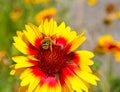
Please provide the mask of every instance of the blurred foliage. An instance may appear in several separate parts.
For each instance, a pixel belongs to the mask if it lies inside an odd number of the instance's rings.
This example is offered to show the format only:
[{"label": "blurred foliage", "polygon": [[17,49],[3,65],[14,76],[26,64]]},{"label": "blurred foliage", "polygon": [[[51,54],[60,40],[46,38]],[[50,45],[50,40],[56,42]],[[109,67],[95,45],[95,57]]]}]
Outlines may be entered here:
[{"label": "blurred foliage", "polygon": [[116,79],[112,79],[111,82],[111,92],[120,92],[120,78],[114,78]]},{"label": "blurred foliage", "polygon": [[98,60],[95,60],[94,65],[93,64],[92,68],[95,73],[97,73],[99,69],[102,64],[102,62]]}]

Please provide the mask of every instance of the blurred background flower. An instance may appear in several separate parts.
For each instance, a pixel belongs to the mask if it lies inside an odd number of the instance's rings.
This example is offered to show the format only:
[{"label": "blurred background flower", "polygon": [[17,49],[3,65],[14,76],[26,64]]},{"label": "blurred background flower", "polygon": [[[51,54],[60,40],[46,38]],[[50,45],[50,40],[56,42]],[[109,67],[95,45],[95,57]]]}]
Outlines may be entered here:
[{"label": "blurred background flower", "polygon": [[95,48],[95,52],[100,53],[104,53],[102,52],[106,53],[110,53],[114,54],[116,60],[119,61],[120,61],[120,42],[116,42],[111,35],[103,35],[105,36],[101,36],[98,40],[98,43],[96,47]]},{"label": "blurred background flower", "polygon": [[106,16],[103,20],[104,24],[106,25],[110,25],[111,24],[116,20],[120,18],[119,12],[120,12],[117,7],[116,4],[112,3],[108,3],[110,4],[107,4],[105,8]]},{"label": "blurred background flower", "polygon": [[15,22],[16,21],[22,16],[23,10],[19,7],[14,7],[16,8],[12,10],[10,14],[10,18],[13,19],[11,20]]},{"label": "blurred background flower", "polygon": [[97,4],[98,0],[88,0],[88,5],[93,6]]},{"label": "blurred background flower", "polygon": [[50,19],[55,17],[57,11],[56,8],[50,8],[40,11],[37,15],[36,13],[35,20],[38,25],[39,24],[45,20],[46,19]]},{"label": "blurred background flower", "polygon": [[35,4],[44,3],[48,3],[49,0],[25,0],[23,1],[27,4]]}]

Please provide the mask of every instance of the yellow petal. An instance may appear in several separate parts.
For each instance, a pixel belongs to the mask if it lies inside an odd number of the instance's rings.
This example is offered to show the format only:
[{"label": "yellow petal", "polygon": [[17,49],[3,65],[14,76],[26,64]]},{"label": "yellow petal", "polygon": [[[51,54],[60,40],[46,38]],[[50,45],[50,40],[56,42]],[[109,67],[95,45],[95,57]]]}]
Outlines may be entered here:
[{"label": "yellow petal", "polygon": [[42,24],[39,26],[39,30],[41,30],[43,34],[47,35],[45,36],[51,36],[49,37],[56,35],[57,24],[52,18],[49,23],[47,19],[44,21],[44,24]]},{"label": "yellow petal", "polygon": [[[72,91],[69,92],[71,92],[75,90],[73,89],[71,84],[70,83],[67,79],[63,80],[65,81],[65,86],[63,90],[67,90],[67,89]],[[63,91],[65,92],[67,91]],[[66,87],[66,88],[65,89],[65,87]]]},{"label": "yellow petal", "polygon": [[70,51],[72,51],[78,48],[86,39],[86,38],[87,37],[83,36],[86,31],[85,29],[80,35],[79,35],[70,43],[71,45]]},{"label": "yellow petal", "polygon": [[30,74],[31,74],[32,70],[31,72],[31,69],[28,68],[24,70],[20,76],[21,81],[22,79]]},{"label": "yellow petal", "polygon": [[28,24],[31,28],[35,34],[38,38],[42,36],[40,31],[39,31],[38,27],[37,27],[31,23],[28,23]]},{"label": "yellow petal", "polygon": [[87,65],[83,65],[85,64],[81,65],[80,64],[80,68],[83,72],[84,71],[91,73],[92,73],[92,72],[91,68]]},{"label": "yellow petal", "polygon": [[40,38],[42,35],[39,30],[35,25],[28,23],[30,24],[26,25],[26,30],[28,31],[23,30],[25,31],[23,31],[25,35],[29,41],[34,47],[35,45],[35,43],[36,39]]},{"label": "yellow petal", "polygon": [[47,19],[44,21],[44,25],[42,22],[41,25],[40,27],[39,25],[39,30],[43,32],[42,33],[46,35],[47,37],[49,34],[50,29],[49,31],[50,24]]},{"label": "yellow petal", "polygon": [[11,70],[10,75],[14,75],[16,71],[17,70]]},{"label": "yellow petal", "polygon": [[66,26],[64,22],[63,22],[57,27],[57,31],[56,29],[57,33],[56,36],[60,37],[64,32]]},{"label": "yellow petal", "polygon": [[[83,89],[85,92],[88,92],[88,88],[87,87],[84,83],[77,75],[73,73],[71,69],[67,68],[65,69],[67,70],[63,70],[63,73],[65,76],[66,77],[65,82],[66,84],[66,80],[67,82],[68,80],[71,85],[72,89],[77,91],[78,92],[82,92]],[[69,74],[71,75],[67,75],[66,72]]]},{"label": "yellow petal", "polygon": [[87,50],[79,50],[81,51],[77,51],[75,52],[81,56],[83,55],[83,57],[89,58],[89,59],[94,57],[94,54],[91,52]]},{"label": "yellow petal", "polygon": [[31,80],[33,77],[32,73],[27,74],[29,75],[25,75],[27,76],[23,78],[20,84],[21,86],[25,86],[29,84],[31,81]]},{"label": "yellow petal", "polygon": [[[41,84],[38,85],[34,92],[49,92],[48,86],[46,82],[41,85]],[[54,92],[54,91],[53,90],[53,92]]]},{"label": "yellow petal", "polygon": [[63,31],[64,31],[61,35],[61,36],[66,38],[66,36],[70,33],[71,29],[70,27],[66,27]]},{"label": "yellow petal", "polygon": [[62,23],[58,26],[56,36],[57,38],[62,37],[66,40],[67,40],[67,43],[69,43],[74,39],[75,39],[77,34],[76,33],[75,31],[71,31],[71,29],[68,25],[67,28],[64,22]]},{"label": "yellow petal", "polygon": [[43,92],[49,92],[49,91],[47,83],[45,83],[40,87],[40,91]]},{"label": "yellow petal", "polygon": [[39,89],[41,89],[41,87],[42,86],[38,85],[35,90],[34,92],[43,92]]},{"label": "yellow petal", "polygon": [[94,54],[92,52],[85,50],[82,50],[74,52],[77,53],[80,58],[79,65],[82,65],[80,64],[85,65],[93,65],[95,63],[91,60],[90,59],[94,57]]},{"label": "yellow petal", "polygon": [[77,76],[71,77],[68,76],[67,78],[71,84],[72,88],[78,92],[82,92],[83,89],[85,92],[88,92],[88,88],[86,86]]},{"label": "yellow petal", "polygon": [[112,36],[110,35],[103,35],[105,36],[101,36],[98,40],[98,44],[102,46],[104,46],[106,42],[113,43],[114,41]]},{"label": "yellow petal", "polygon": [[96,80],[99,80],[99,78],[94,75],[90,73],[79,71],[76,72],[79,77],[85,81],[94,85],[97,86]]},{"label": "yellow petal", "polygon": [[20,38],[22,40],[24,40],[22,41],[26,43],[26,45],[27,45],[31,44],[30,43],[23,32],[19,31],[16,32],[19,39]]},{"label": "yellow petal", "polygon": [[[16,62],[15,67],[15,69],[28,67],[35,66],[35,62],[34,64],[30,62],[30,58],[23,56],[14,56],[16,57],[12,57],[13,61],[15,61]],[[36,63],[37,65],[37,60]]]},{"label": "yellow petal", "polygon": [[71,87],[69,88],[65,83],[62,87],[62,92],[74,92],[74,91]]},{"label": "yellow petal", "polygon": [[[58,82],[55,87],[55,92],[62,92],[60,91],[62,91],[60,82],[58,80]],[[51,92],[54,92],[54,91],[51,90]],[[54,87],[51,88],[54,89]]]},{"label": "yellow petal", "polygon": [[25,54],[29,53],[27,51],[28,46],[27,45],[21,38],[14,36],[13,38],[15,42],[15,43],[12,44],[20,51]]},{"label": "yellow petal", "polygon": [[68,39],[68,43],[69,43],[76,38],[77,35],[75,31],[71,31],[67,36],[66,34],[67,37],[66,38]]},{"label": "yellow petal", "polygon": [[38,77],[33,75],[33,79],[32,77],[30,84],[28,88],[28,92],[34,92],[32,91],[36,88],[40,81],[40,77],[39,79]]},{"label": "yellow petal", "polygon": [[52,18],[50,21],[49,30],[49,35],[52,36],[56,34],[57,25],[56,20],[55,22]]},{"label": "yellow petal", "polygon": [[15,69],[11,70],[10,74],[13,75],[21,76],[19,75],[26,69],[24,68],[22,69]]},{"label": "yellow petal", "polygon": [[19,31],[16,32],[18,37],[21,38],[23,36],[23,32]]},{"label": "yellow petal", "polygon": [[22,86],[24,87],[20,87],[18,91],[19,92],[27,92],[28,86]]}]

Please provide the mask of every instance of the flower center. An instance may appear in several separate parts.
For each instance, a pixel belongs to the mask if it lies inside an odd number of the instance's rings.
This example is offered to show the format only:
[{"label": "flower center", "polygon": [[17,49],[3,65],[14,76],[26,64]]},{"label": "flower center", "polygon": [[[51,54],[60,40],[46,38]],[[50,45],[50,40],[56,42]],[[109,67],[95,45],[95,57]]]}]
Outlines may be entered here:
[{"label": "flower center", "polygon": [[62,67],[63,69],[66,65],[66,61],[68,61],[66,53],[64,50],[64,48],[63,50],[60,46],[54,45],[52,47],[52,51],[49,49],[51,48],[45,49],[41,47],[40,46],[40,51],[37,56],[36,58],[40,60],[39,65],[38,65],[42,70],[42,71],[48,75],[54,76],[54,75],[62,70]]},{"label": "flower center", "polygon": [[105,45],[107,46],[108,50],[113,50],[111,49],[117,48],[115,45],[108,42],[106,42]]}]

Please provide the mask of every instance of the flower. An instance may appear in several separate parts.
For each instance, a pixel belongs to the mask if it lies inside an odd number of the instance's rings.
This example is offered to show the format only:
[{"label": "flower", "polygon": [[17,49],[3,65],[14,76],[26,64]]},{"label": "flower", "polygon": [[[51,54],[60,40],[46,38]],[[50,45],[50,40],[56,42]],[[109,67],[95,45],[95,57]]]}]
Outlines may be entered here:
[{"label": "flower", "polygon": [[104,47],[107,52],[110,52],[114,49],[115,45],[115,41],[114,41],[112,36],[110,35],[103,35],[105,36],[101,36],[98,40],[99,45],[103,47]]},{"label": "flower", "polygon": [[7,60],[7,52],[5,51],[0,51],[0,62],[4,62],[2,63],[7,64],[8,63]]},{"label": "flower", "polygon": [[115,4],[114,3],[110,3],[106,5],[105,10],[107,14],[108,12],[108,14],[116,11],[117,8]]},{"label": "flower", "polygon": [[98,0],[88,0],[88,5],[93,6],[97,4]]},{"label": "flower", "polygon": [[45,3],[49,2],[49,0],[25,0],[23,1],[27,4],[34,4]]},{"label": "flower", "polygon": [[103,23],[106,25],[109,25],[113,23],[116,18],[115,14],[110,14],[103,19]]},{"label": "flower", "polygon": [[[100,53],[103,52],[101,53],[105,52],[104,53],[110,52],[108,53],[113,53],[115,57],[116,60],[119,61],[120,61],[120,42],[116,42],[111,35],[103,35],[105,36],[101,36],[98,40],[98,43],[95,49],[96,52]],[[100,49],[100,50],[99,51],[99,49]]]},{"label": "flower", "polygon": [[44,20],[47,18],[48,19],[53,18],[55,16],[57,11],[56,8],[49,8],[45,9],[41,11],[37,14],[36,13],[35,19],[37,23],[38,24],[39,24]]},{"label": "flower", "polygon": [[116,13],[115,14],[118,19],[120,19],[120,11],[116,11]]},{"label": "flower", "polygon": [[107,15],[103,20],[103,22],[105,25],[109,25],[113,23],[116,19],[120,19],[120,12],[116,6],[115,4],[111,3],[110,3],[105,7],[105,11]]},{"label": "flower", "polygon": [[26,29],[22,33],[21,31],[17,31],[17,36],[14,36],[13,38],[15,42],[13,43],[15,47],[25,55],[21,56],[15,56],[12,58],[13,60],[16,64],[15,64],[11,66],[13,69],[10,74],[14,75],[15,74],[20,76],[21,81],[20,85],[19,92],[66,92],[74,92],[75,90],[78,92],[88,92],[88,85],[89,83],[95,85],[97,85],[96,81],[100,79],[92,73],[92,71],[89,66],[93,65],[93,61],[90,59],[95,55],[91,52],[86,50],[82,50],[74,51],[87,39],[84,35],[84,30],[81,34],[77,35],[75,31],[71,31],[70,27],[68,25],[67,28],[64,22],[62,23],[58,26],[56,22],[52,19],[50,19],[50,21],[46,20],[42,23],[41,23],[39,27],[29,23],[30,24],[26,25]]},{"label": "flower", "polygon": [[18,7],[15,8],[15,10],[14,8],[10,14],[10,18],[13,19],[11,20],[15,22],[22,16],[23,12],[22,8]]}]

